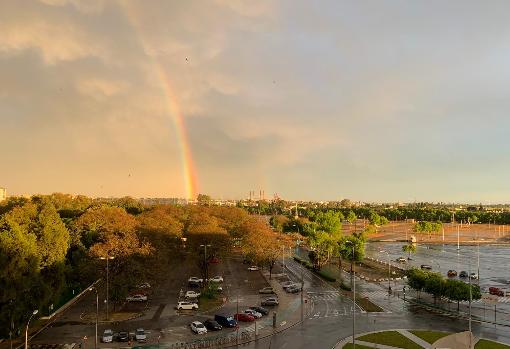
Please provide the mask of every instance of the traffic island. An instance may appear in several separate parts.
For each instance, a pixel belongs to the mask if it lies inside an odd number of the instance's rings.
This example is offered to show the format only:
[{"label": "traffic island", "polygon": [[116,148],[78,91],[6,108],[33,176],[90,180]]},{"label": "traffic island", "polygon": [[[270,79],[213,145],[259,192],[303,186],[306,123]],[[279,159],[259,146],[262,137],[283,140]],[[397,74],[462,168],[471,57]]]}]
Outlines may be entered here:
[{"label": "traffic island", "polygon": [[[420,349],[429,348],[433,349],[438,348],[467,349],[471,348],[476,349],[510,349],[510,345],[490,340],[476,338],[468,332],[455,333],[436,331],[395,329],[382,331],[362,333],[356,335],[355,348],[362,349],[370,348],[389,349]],[[352,336],[343,339],[333,348],[338,349],[353,349]]]}]

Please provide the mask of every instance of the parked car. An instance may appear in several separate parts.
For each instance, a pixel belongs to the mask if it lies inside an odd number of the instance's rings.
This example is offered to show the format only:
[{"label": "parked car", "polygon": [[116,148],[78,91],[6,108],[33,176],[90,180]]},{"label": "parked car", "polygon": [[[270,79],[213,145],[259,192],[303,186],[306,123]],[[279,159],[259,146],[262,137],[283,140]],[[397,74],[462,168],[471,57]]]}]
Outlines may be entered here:
[{"label": "parked car", "polygon": [[143,328],[138,328],[135,332],[135,337],[136,341],[141,342],[146,342],[147,338],[147,337]]},{"label": "parked car", "polygon": [[101,341],[104,343],[109,343],[113,342],[113,331],[110,329],[105,329],[102,336]]},{"label": "parked car", "polygon": [[258,271],[259,269],[259,267],[257,266],[252,266],[248,267],[248,270],[251,271]]},{"label": "parked car", "polygon": [[279,303],[277,298],[268,298],[264,300],[261,303],[262,306],[277,306]]},{"label": "parked car", "polygon": [[503,290],[497,287],[489,287],[489,293],[492,295],[503,296],[505,295]]},{"label": "parked car", "polygon": [[201,287],[202,283],[197,282],[193,281],[189,282],[188,281],[188,286],[191,288],[197,288]]},{"label": "parked car", "polygon": [[296,285],[296,283],[292,281],[284,281],[286,282],[282,282],[281,285],[283,289],[287,289],[286,288],[291,286]]},{"label": "parked car", "polygon": [[447,275],[449,277],[453,277],[457,276],[457,271],[453,270],[448,270]]},{"label": "parked car", "polygon": [[118,336],[118,341],[123,342],[125,342],[129,341],[129,333],[128,331],[122,330],[123,331],[119,331]]},{"label": "parked car", "polygon": [[195,321],[190,324],[190,326],[192,331],[197,334],[205,334],[207,333],[207,329],[206,328],[202,323],[198,321]]},{"label": "parked car", "polygon": [[222,327],[218,322],[214,320],[208,319],[203,323],[204,325],[208,330],[217,331],[222,329]]},{"label": "parked car", "polygon": [[255,321],[255,317],[251,315],[244,313],[238,313],[234,315],[234,319],[235,319],[238,321],[247,322],[251,322]]},{"label": "parked car", "polygon": [[405,263],[407,262],[406,258],[402,257],[400,257],[395,260],[400,263]]},{"label": "parked car", "polygon": [[459,275],[460,278],[464,278],[468,277],[468,273],[465,271],[461,271]]},{"label": "parked car", "polygon": [[286,292],[289,293],[296,294],[294,293],[299,293],[301,291],[301,287],[296,285],[292,285],[286,288],[285,289]]},{"label": "parked car", "polygon": [[131,302],[140,302],[147,301],[148,299],[147,295],[141,294],[136,294],[126,297],[126,301]]},{"label": "parked car", "polygon": [[250,309],[252,309],[262,314],[263,315],[268,315],[269,313],[269,311],[265,308],[258,306],[251,306]]},{"label": "parked car", "polygon": [[194,302],[186,301],[181,301],[177,303],[176,309],[181,310],[194,310],[198,309],[198,304]]},{"label": "parked car", "polygon": [[238,323],[237,322],[234,318],[233,316],[221,314],[216,314],[214,320],[224,327],[232,328],[237,326]]},{"label": "parked car", "polygon": [[212,282],[222,283],[224,280],[222,276],[215,276],[211,278],[208,280]]},{"label": "parked car", "polygon": [[184,297],[187,299],[193,298],[194,299],[198,298],[200,296],[200,292],[190,291],[188,291],[186,292]]},{"label": "parked car", "polygon": [[421,264],[421,269],[424,270],[431,270],[432,268],[432,266],[424,264],[422,266]]},{"label": "parked car", "polygon": [[203,282],[203,279],[201,278],[195,277],[191,277],[188,279],[188,283],[197,283],[199,284]]},{"label": "parked car", "polygon": [[260,295],[261,294],[273,294],[275,293],[273,288],[271,287],[265,287],[259,290]]},{"label": "parked car", "polygon": [[478,279],[478,274],[473,272],[473,273],[470,274],[470,278],[473,279]]},{"label": "parked car", "polygon": [[151,286],[148,282],[144,282],[137,286],[137,288],[144,289],[150,289],[151,287]]},{"label": "parked car", "polygon": [[257,319],[261,318],[262,316],[262,314],[252,309],[247,309],[243,312],[246,314],[248,314],[252,316]]}]

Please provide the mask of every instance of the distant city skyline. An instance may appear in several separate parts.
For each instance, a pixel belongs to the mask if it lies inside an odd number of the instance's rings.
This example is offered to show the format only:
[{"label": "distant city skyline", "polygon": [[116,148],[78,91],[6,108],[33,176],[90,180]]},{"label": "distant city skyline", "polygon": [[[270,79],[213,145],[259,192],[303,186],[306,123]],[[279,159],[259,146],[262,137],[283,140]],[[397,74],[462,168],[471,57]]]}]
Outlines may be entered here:
[{"label": "distant city skyline", "polygon": [[199,193],[234,199],[245,198],[250,190],[264,190],[268,199],[275,193],[289,200],[340,200],[344,198],[370,202],[454,202],[491,204],[510,202],[510,140],[507,135],[510,125],[510,41],[509,2],[488,1],[412,2],[404,1],[324,1],[319,4],[303,1],[179,1],[26,0],[0,3],[0,155],[0,185],[13,195],[61,192],[99,197],[194,197]]}]

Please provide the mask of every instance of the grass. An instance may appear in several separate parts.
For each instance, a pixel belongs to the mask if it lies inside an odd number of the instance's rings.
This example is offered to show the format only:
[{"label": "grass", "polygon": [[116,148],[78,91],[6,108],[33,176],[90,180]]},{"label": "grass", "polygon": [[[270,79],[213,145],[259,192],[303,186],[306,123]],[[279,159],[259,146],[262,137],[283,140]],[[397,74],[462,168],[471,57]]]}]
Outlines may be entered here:
[{"label": "grass", "polygon": [[439,339],[451,334],[451,333],[447,332],[429,331],[415,330],[411,330],[413,331],[408,331],[420,338],[431,344],[438,340]]},{"label": "grass", "polygon": [[356,302],[364,311],[369,312],[381,312],[385,311],[382,308],[375,304],[371,302],[368,298],[357,295],[356,298]]},{"label": "grass", "polygon": [[200,297],[199,302],[199,311],[202,312],[206,312],[210,310],[214,309],[222,305],[223,304],[222,297],[210,299],[205,297]]},{"label": "grass", "polygon": [[[368,347],[363,345],[357,344],[355,346],[356,349],[373,349],[372,347]],[[352,343],[347,343],[349,344],[345,344],[342,349],[352,349],[353,347]]]},{"label": "grass", "polygon": [[479,342],[475,345],[475,349],[510,349],[510,346],[494,342],[489,340],[482,339],[478,341]]},{"label": "grass", "polygon": [[359,337],[356,339],[368,342],[375,343],[392,346],[405,349],[423,349],[422,347],[396,331],[384,331],[386,332],[381,332],[369,334]]}]

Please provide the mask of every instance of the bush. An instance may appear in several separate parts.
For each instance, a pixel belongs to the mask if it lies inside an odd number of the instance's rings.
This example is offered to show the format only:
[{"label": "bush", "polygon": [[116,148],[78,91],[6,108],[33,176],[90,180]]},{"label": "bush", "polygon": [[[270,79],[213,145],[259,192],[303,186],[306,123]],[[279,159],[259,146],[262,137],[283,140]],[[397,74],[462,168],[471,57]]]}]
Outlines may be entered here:
[{"label": "bush", "polygon": [[318,271],[316,273],[324,279],[331,282],[335,282],[336,280],[336,278],[334,277],[329,273],[323,270]]}]

